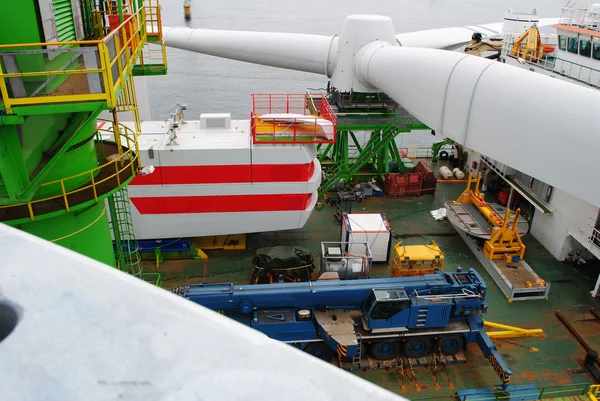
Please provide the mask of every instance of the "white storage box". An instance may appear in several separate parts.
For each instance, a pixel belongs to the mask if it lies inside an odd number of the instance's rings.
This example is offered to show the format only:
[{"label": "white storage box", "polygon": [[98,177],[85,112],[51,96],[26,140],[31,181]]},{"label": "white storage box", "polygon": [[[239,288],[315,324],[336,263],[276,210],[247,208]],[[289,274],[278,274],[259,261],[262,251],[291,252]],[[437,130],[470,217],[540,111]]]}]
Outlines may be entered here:
[{"label": "white storage box", "polygon": [[[391,228],[384,214],[343,214],[342,223],[341,242],[360,243],[368,242],[372,255],[372,262],[388,262],[392,242]],[[352,244],[346,246],[345,252],[352,254]]]}]

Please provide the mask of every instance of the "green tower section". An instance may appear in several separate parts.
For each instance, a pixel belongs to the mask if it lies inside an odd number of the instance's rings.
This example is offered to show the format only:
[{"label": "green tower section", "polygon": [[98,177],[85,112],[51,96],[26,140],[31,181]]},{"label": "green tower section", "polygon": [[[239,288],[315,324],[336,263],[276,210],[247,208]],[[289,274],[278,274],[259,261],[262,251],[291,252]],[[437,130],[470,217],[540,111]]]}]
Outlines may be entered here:
[{"label": "green tower section", "polygon": [[28,223],[16,226],[17,228],[89,257],[115,267],[115,256],[110,235],[107,211],[104,204],[100,203],[75,213],[66,213],[53,218],[40,221],[32,221]]},{"label": "green tower section", "polygon": [[[160,24],[160,7],[156,0],[111,1],[97,0],[19,0],[0,15],[0,146],[3,150],[0,154],[0,221],[112,266],[123,268],[124,255],[115,255],[112,234],[118,242],[124,237],[130,240],[131,235],[114,229],[128,224],[109,224],[110,211],[105,206],[107,199],[114,205],[113,196],[126,190],[127,184],[135,177],[138,168],[137,143],[139,124],[133,76],[166,74],[166,63]],[[119,112],[129,112],[135,121],[127,127],[117,122]],[[111,110],[114,119],[99,124],[98,116],[104,110]],[[162,54],[162,62],[148,63],[150,52]],[[158,49],[149,50],[149,42],[159,43]]]}]

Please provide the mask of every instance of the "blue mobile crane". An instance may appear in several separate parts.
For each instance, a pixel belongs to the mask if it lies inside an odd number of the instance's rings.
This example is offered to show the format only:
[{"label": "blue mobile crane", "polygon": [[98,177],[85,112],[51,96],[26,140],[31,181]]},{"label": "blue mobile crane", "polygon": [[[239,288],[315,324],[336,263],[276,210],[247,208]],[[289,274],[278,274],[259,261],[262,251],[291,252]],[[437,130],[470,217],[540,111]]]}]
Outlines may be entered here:
[{"label": "blue mobile crane", "polygon": [[178,287],[173,292],[205,307],[222,313],[275,339],[292,345],[322,359],[330,360],[337,354],[340,360],[358,363],[365,357],[387,360],[403,355],[408,358],[419,358],[434,352],[450,355],[456,354],[468,343],[476,343],[501,379],[503,389],[511,380],[511,373],[484,329],[482,315],[487,310],[485,282],[473,268],[465,272],[457,271],[410,277],[352,280],[328,280],[309,282],[249,285],[219,284],[203,284]]}]

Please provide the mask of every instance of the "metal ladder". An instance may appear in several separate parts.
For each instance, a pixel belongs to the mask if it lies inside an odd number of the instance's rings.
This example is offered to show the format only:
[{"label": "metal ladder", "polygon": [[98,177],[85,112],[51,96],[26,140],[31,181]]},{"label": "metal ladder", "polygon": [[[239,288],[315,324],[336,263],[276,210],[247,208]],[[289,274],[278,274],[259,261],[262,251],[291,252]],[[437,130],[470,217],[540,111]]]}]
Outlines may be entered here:
[{"label": "metal ladder", "polygon": [[358,347],[356,355],[355,354],[352,358],[352,361],[353,365],[356,365],[360,363],[362,359],[362,340],[361,336],[357,334]]},{"label": "metal ladder", "polygon": [[424,307],[426,308],[419,308],[416,327],[425,327],[426,322],[427,318],[428,308]]},{"label": "metal ladder", "polygon": [[141,256],[139,250],[139,246],[135,237],[130,209],[127,187],[124,187],[118,191],[107,199],[110,216],[110,227],[113,233],[115,244],[115,251],[117,262],[117,267],[121,270],[129,274],[161,287],[162,282],[160,273],[144,273],[141,263]]}]

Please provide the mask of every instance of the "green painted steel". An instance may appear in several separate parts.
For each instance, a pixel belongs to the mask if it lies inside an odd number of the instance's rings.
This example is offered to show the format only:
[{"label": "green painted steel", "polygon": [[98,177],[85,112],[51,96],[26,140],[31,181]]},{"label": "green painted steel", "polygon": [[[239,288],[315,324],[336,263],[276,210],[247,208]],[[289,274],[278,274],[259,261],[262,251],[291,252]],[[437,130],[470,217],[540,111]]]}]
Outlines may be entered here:
[{"label": "green painted steel", "polygon": [[[93,141],[84,142],[94,136],[97,113],[88,113],[29,116],[22,125],[1,127],[6,134],[1,139],[5,143],[6,152],[0,156],[0,204],[9,204],[27,202],[35,198],[41,198],[61,192],[60,184],[40,187],[42,183],[64,178],[95,168],[97,163]],[[66,182],[66,190],[73,189],[89,182],[92,178],[88,175]],[[79,146],[74,149],[69,149],[75,146]]]},{"label": "green painted steel", "polygon": [[447,144],[451,144],[455,142],[454,141],[450,139],[444,139],[444,140],[433,144],[432,147],[432,163],[437,163],[438,159],[438,155],[442,147]]},{"label": "green painted steel", "polygon": [[[36,1],[27,0],[10,2],[10,12],[0,13],[0,44],[35,43],[47,42],[42,25],[38,23],[40,15]],[[14,56],[18,66],[18,71],[8,71],[11,72],[29,72],[52,71],[68,68],[77,69],[79,61],[73,59],[77,49],[61,49],[59,53],[50,58],[44,53],[28,54],[22,54]],[[51,76],[47,83],[48,77],[42,76],[22,78],[26,94],[30,95],[40,88],[39,94],[50,94],[69,76],[65,75]],[[57,17],[56,23],[65,19],[65,8],[61,4],[61,11]],[[42,47],[28,47],[24,50],[38,50]],[[63,34],[69,40],[75,37],[68,34]],[[3,53],[10,52],[10,49],[4,49]],[[60,36],[58,24],[56,29]],[[71,25],[73,25],[73,19],[71,15]],[[63,2],[68,0],[54,0]],[[68,28],[60,28],[65,31]],[[23,50],[23,47],[15,50]],[[76,31],[73,26],[73,33]]]},{"label": "green painted steel", "polygon": [[4,12],[0,13],[0,44],[23,43],[38,43],[41,41],[40,28],[38,25],[36,1],[29,0],[27,1],[10,1],[10,12]]},{"label": "green painted steel", "polygon": [[[324,169],[327,178],[323,182],[318,194],[326,192],[341,179],[348,183],[357,176],[373,178],[373,175],[382,177],[390,171],[390,160],[400,160],[400,154],[394,140],[398,134],[428,128],[386,95],[382,93],[341,93],[331,88],[325,93],[321,90],[308,90],[306,95],[325,94],[337,117],[337,136],[336,143],[323,148],[319,146],[319,159]],[[367,143],[362,144],[357,140],[355,132],[369,132]],[[349,147],[354,147],[357,151],[351,155],[349,151]]]},{"label": "green painted steel", "polygon": [[110,214],[110,224],[115,242],[115,251],[119,269],[139,278],[143,278],[143,269],[141,265],[141,256],[138,244],[134,234],[133,222],[130,210],[128,193],[127,188],[123,188],[111,196],[107,198],[108,209]]},{"label": "green painted steel", "polygon": [[[59,104],[36,106],[21,106],[13,108],[14,115],[5,118],[6,112],[0,108],[0,145],[5,151],[0,154],[0,205],[11,205],[63,194],[63,186],[59,183],[48,185],[42,184],[75,176],[64,182],[64,191],[74,190],[88,184],[91,180],[91,174],[78,175],[95,169],[100,162],[94,142],[96,130],[96,118],[106,106],[102,101],[76,104]],[[112,266],[116,265],[104,199],[121,188],[116,187],[96,200],[93,198],[74,207],[68,213],[65,209],[43,214],[36,213],[36,220],[24,219],[3,222],[87,256]],[[60,42],[77,40],[71,0],[51,0],[56,31],[44,31],[41,13],[37,1],[33,0],[11,1],[10,12],[0,13],[0,44],[20,44],[45,42],[53,36]],[[15,67],[10,72],[35,72],[74,69],[80,65],[81,55],[77,48],[65,44],[49,56],[38,46],[2,50],[3,60],[13,59]],[[69,77],[65,73],[51,76],[16,78],[15,85],[9,84],[9,94],[14,97],[51,94]],[[93,32],[89,9],[90,1],[83,0],[83,21],[87,39]],[[124,187],[132,179],[128,179],[119,186]],[[21,84],[26,93],[19,92]],[[46,29],[53,24],[51,20]],[[0,208],[0,217],[4,214]]]},{"label": "green painted steel", "polygon": [[76,35],[71,0],[52,0],[54,11],[58,41],[62,42],[75,41],[77,40]]},{"label": "green painted steel", "polygon": [[[97,153],[94,140],[96,129],[96,118],[88,119],[84,125],[80,125],[73,139],[70,141],[71,147],[63,156],[54,156],[55,166],[43,182],[50,182],[68,177],[75,176],[83,172],[89,171],[94,169],[98,166]],[[91,179],[90,175],[86,174],[75,177],[64,182],[66,191],[70,191],[90,183]],[[63,191],[59,183],[52,184],[40,187],[36,193],[34,198],[38,199],[53,195],[59,194]],[[99,170],[94,173],[97,174]]]},{"label": "green painted steel", "polygon": [[103,202],[76,213],[65,213],[53,219],[34,221],[16,227],[29,233],[53,242],[59,245],[114,267],[116,266],[115,259],[106,210]]},{"label": "green painted steel", "polygon": [[21,149],[22,138],[19,134],[18,127],[13,125],[7,126],[3,125],[0,118],[0,127],[1,131],[0,140],[0,145],[4,151],[0,153],[0,204],[5,203],[4,200],[8,203],[16,201],[19,195],[29,183],[29,181],[25,163]]},{"label": "green painted steel", "polygon": [[132,73],[133,76],[158,76],[167,74],[167,67],[163,64],[146,64],[143,66],[138,64],[133,66]]}]

